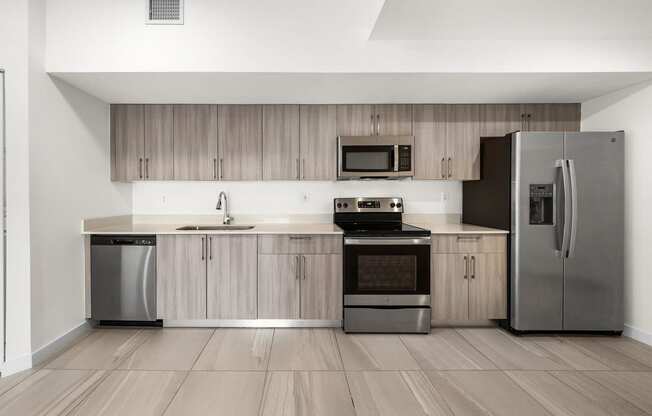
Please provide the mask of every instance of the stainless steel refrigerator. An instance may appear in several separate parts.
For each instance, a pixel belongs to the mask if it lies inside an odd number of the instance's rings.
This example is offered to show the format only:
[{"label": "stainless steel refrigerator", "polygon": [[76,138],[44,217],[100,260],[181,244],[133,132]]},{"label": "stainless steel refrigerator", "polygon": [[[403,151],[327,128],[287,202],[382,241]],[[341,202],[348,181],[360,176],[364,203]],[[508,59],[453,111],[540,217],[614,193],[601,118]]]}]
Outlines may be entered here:
[{"label": "stainless steel refrigerator", "polygon": [[481,139],[481,180],[463,183],[463,222],[509,230],[509,327],[515,331],[564,331],[621,332],[623,328],[624,223],[624,132],[517,132],[504,137]]}]

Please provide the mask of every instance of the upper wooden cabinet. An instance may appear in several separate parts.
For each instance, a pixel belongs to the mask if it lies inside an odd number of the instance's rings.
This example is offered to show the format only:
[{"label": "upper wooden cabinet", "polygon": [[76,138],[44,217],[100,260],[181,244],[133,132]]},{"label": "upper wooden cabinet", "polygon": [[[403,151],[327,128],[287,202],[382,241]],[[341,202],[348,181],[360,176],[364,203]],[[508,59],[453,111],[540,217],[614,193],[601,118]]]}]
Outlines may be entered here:
[{"label": "upper wooden cabinet", "polygon": [[218,127],[219,149],[218,178],[225,180],[262,180],[262,130],[263,118],[261,105],[219,105]]},{"label": "upper wooden cabinet", "polygon": [[512,132],[525,130],[525,112],[521,105],[517,104],[487,104],[485,105],[480,105],[480,135],[483,137],[497,137],[504,136]]},{"label": "upper wooden cabinet", "polygon": [[174,105],[174,179],[179,180],[217,180],[217,105]]},{"label": "upper wooden cabinet", "polygon": [[335,180],[337,174],[336,109],[336,105],[300,105],[300,155],[301,163],[300,177],[304,180]]},{"label": "upper wooden cabinet", "polygon": [[524,131],[580,131],[581,109],[580,104],[527,104],[521,107],[526,118]]},{"label": "upper wooden cabinet", "polygon": [[344,136],[394,135],[412,135],[412,104],[368,105],[364,104],[358,105],[337,105],[337,136]]},{"label": "upper wooden cabinet", "polygon": [[480,179],[480,114],[478,105],[414,105],[415,162],[415,179],[434,179],[467,180]]},{"label": "upper wooden cabinet", "polygon": [[145,156],[144,143],[144,114],[143,105],[111,105],[111,155],[113,160],[111,162],[111,179],[115,181],[125,181],[140,180],[144,179],[144,160]]},{"label": "upper wooden cabinet", "polygon": [[144,105],[144,149],[145,155],[144,178],[148,180],[170,180],[174,179],[174,159],[173,152],[174,148],[173,121],[173,105]]},{"label": "upper wooden cabinet", "polygon": [[263,180],[275,180],[300,179],[301,170],[300,159],[300,144],[299,105],[264,105],[263,110]]}]

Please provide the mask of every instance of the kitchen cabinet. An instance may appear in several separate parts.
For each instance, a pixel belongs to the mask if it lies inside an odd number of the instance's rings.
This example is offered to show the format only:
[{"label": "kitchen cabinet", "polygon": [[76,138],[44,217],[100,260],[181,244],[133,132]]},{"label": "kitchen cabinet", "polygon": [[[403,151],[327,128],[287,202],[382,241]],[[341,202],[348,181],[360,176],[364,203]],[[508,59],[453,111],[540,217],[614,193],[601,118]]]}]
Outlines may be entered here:
[{"label": "kitchen cabinet", "polygon": [[527,104],[522,106],[522,111],[525,116],[525,126],[523,130],[528,131],[580,131],[581,108],[580,104],[572,103],[570,104]]},{"label": "kitchen cabinet", "polygon": [[257,237],[253,235],[209,235],[206,237],[208,242],[206,259],[207,275],[207,319],[257,319]]},{"label": "kitchen cabinet", "polygon": [[206,235],[158,235],[157,240],[157,319],[180,320],[206,319]]},{"label": "kitchen cabinet", "polygon": [[149,180],[170,180],[174,179],[174,160],[173,109],[173,105],[145,105],[144,108],[144,179]]},{"label": "kitchen cabinet", "polygon": [[299,319],[300,313],[300,290],[299,286],[300,256],[296,255],[258,255],[258,319]]},{"label": "kitchen cabinet", "polygon": [[263,162],[262,155],[262,105],[220,105],[218,119],[219,156],[218,171],[218,178],[224,180],[262,180],[262,166]]},{"label": "kitchen cabinet", "polygon": [[217,154],[218,150],[217,141],[217,105],[174,105],[173,109],[174,127],[174,163],[174,180],[217,180]]},{"label": "kitchen cabinet", "polygon": [[300,319],[338,320],[342,319],[342,277],[341,273],[342,267],[342,255],[325,254],[327,255],[302,255],[300,259],[301,274],[300,289]]},{"label": "kitchen cabinet", "polygon": [[263,135],[263,180],[281,180],[300,179],[300,142],[299,105],[264,105],[263,110],[263,125],[262,129]]},{"label": "kitchen cabinet", "polygon": [[506,237],[502,235],[434,235],[432,249],[431,281],[432,301],[432,322],[479,321],[493,319],[505,319],[507,315],[507,272]]},{"label": "kitchen cabinet", "polygon": [[301,105],[299,117],[300,131],[300,179],[305,180],[335,180],[337,175],[336,105]]},{"label": "kitchen cabinet", "polygon": [[480,106],[480,137],[499,137],[504,136],[512,132],[521,131],[525,129],[525,113],[520,104],[486,104]]},{"label": "kitchen cabinet", "polygon": [[111,180],[116,181],[125,181],[140,180],[144,178],[144,169],[143,165],[145,156],[144,143],[144,112],[143,105],[135,104],[119,104],[110,106],[111,118],[111,155],[113,159],[111,165]]},{"label": "kitchen cabinet", "polygon": [[435,105],[425,104],[425,105],[413,105],[413,128],[415,140],[415,158],[414,162],[415,166],[415,179],[448,179],[448,173],[446,166],[446,115],[447,105]]},{"label": "kitchen cabinet", "polygon": [[373,105],[361,104],[359,105],[337,105],[337,136],[344,136],[396,135],[412,135],[412,104],[401,104]]}]

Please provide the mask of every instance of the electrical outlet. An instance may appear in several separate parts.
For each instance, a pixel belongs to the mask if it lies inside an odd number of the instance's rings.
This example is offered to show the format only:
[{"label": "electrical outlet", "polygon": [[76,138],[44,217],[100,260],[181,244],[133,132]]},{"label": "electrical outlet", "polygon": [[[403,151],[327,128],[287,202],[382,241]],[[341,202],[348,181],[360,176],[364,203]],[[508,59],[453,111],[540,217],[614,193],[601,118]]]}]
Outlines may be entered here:
[{"label": "electrical outlet", "polygon": [[441,192],[440,196],[440,200],[443,202],[448,201],[449,197],[447,192]]}]

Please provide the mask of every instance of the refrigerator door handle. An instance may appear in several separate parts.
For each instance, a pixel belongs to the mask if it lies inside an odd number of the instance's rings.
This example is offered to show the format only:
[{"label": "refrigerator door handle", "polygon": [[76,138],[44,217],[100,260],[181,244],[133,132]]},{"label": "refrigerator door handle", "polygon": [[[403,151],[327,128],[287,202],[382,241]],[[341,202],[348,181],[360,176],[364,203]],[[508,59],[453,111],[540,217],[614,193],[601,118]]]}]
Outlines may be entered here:
[{"label": "refrigerator door handle", "polygon": [[575,163],[573,159],[567,160],[570,179],[571,208],[571,219],[570,236],[569,240],[567,258],[573,257],[575,252],[577,232],[578,216],[578,208],[577,183]]},{"label": "refrigerator door handle", "polygon": [[[563,192],[564,207],[563,212],[563,224],[561,224],[562,230],[561,246],[559,251],[560,257],[567,257],[571,223],[571,206],[570,183],[567,160],[561,159],[556,161],[556,166],[561,168],[562,172]],[[559,208],[556,212],[560,212]]]}]

